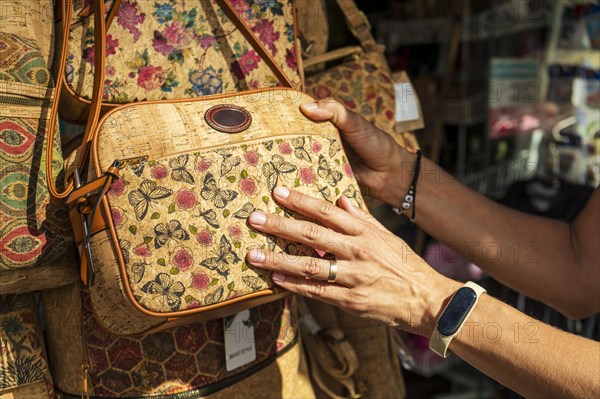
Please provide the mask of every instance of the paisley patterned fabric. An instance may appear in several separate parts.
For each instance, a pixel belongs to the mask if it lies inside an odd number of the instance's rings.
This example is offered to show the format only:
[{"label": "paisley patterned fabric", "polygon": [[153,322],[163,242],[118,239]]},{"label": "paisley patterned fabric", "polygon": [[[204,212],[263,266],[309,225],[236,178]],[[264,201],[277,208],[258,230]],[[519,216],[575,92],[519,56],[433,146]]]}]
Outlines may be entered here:
[{"label": "paisley patterned fabric", "polygon": [[[186,98],[274,86],[278,86],[278,81],[267,66],[235,27],[213,1],[194,2],[179,0],[145,1],[123,0],[108,30],[106,41],[106,79],[104,89],[104,101],[118,104],[146,100]],[[255,1],[250,0],[238,0],[232,2],[235,8],[278,62],[285,73],[293,79],[296,86],[301,84],[297,61],[292,5],[290,0]],[[94,53],[93,44],[93,18],[81,21],[77,15],[90,1],[74,1],[74,25],[69,42],[69,53],[66,69],[66,78],[70,88],[77,95],[89,100],[92,94]]]},{"label": "paisley patterned fabric", "polygon": [[211,150],[186,154],[131,165],[121,170],[121,178],[113,184],[109,193],[113,222],[116,227],[134,297],[146,309],[158,312],[173,312],[214,304],[270,288],[272,283],[267,273],[258,269],[249,268],[244,259],[246,252],[255,247],[282,248],[286,253],[312,255],[313,249],[273,237],[266,237],[246,227],[246,219],[255,210],[278,213],[288,217],[292,216],[273,203],[270,193],[279,184],[285,184],[332,202],[341,195],[352,198],[358,207],[362,205],[359,190],[347,179],[353,176],[351,168],[335,136],[299,136],[283,139],[272,139],[231,147],[216,151]]},{"label": "paisley patterned fabric", "polygon": [[91,395],[101,397],[138,397],[173,394],[199,389],[240,373],[265,361],[291,345],[297,338],[295,315],[296,311],[293,297],[257,307],[251,310],[256,340],[256,360],[231,372],[226,371],[225,358],[223,320],[219,319],[204,323],[196,323],[163,332],[136,337],[122,337],[109,334],[104,331],[93,316],[88,295],[83,294],[83,314],[85,337],[90,362],[91,386]]},{"label": "paisley patterned fabric", "polygon": [[[0,32],[0,273],[51,263],[63,254],[70,240],[66,209],[52,207],[49,203],[45,172],[45,141],[50,102],[53,92],[53,85],[46,63],[34,41],[21,36]],[[53,144],[55,180],[59,180],[58,175],[62,167],[62,156],[58,139]],[[11,292],[9,286],[3,286],[0,293]]]},{"label": "paisley patterned fabric", "polygon": [[37,308],[33,295],[9,295],[0,297],[0,342],[2,349],[0,359],[0,397],[43,398],[53,398],[53,387],[48,367],[42,336],[37,317]]}]

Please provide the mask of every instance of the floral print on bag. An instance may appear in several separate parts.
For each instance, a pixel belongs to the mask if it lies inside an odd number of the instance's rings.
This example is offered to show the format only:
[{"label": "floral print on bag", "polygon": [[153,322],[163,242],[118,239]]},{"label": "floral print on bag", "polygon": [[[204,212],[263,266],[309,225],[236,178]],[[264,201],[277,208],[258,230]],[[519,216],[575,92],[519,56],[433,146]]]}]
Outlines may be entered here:
[{"label": "floral print on bag", "polygon": [[322,136],[294,136],[284,139],[270,139],[211,151],[207,150],[129,165],[121,170],[121,178],[112,185],[109,194],[112,218],[126,265],[128,279],[135,299],[146,309],[159,312],[174,312],[214,304],[270,288],[272,283],[268,274],[262,270],[250,268],[243,260],[247,251],[255,247],[277,249],[292,254],[313,255],[314,249],[260,233],[247,227],[246,220],[254,210],[277,213],[287,217],[294,216],[291,212],[281,209],[268,194],[278,185],[287,185],[332,202],[342,194],[350,198],[359,206],[363,206],[360,193],[352,182],[352,171],[336,137]]},{"label": "floral print on bag", "polygon": [[[187,2],[180,0],[150,1],[122,0],[106,36],[106,76],[103,100],[110,103],[123,103],[145,100],[171,99],[202,96],[226,92],[276,86],[280,84],[267,65],[213,1],[207,2]],[[299,86],[300,80],[297,63],[293,20],[288,17],[292,15],[292,5],[290,0],[255,1],[246,0],[232,1],[235,9],[279,63],[284,72]],[[87,18],[77,24],[71,32],[66,69],[66,79],[70,88],[78,95],[90,100],[93,81],[94,41],[93,18]],[[75,5],[75,19],[81,8],[87,6],[86,1]]]}]

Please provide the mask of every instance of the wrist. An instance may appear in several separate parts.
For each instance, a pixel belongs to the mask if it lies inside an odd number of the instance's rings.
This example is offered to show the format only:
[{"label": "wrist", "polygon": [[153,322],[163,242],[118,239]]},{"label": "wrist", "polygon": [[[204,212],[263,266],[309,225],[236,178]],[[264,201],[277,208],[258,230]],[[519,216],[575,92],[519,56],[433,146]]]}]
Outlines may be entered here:
[{"label": "wrist", "polygon": [[428,293],[424,301],[426,308],[424,314],[424,319],[422,325],[422,331],[424,336],[430,338],[437,325],[437,321],[446,306],[452,297],[463,284],[440,275],[436,283]]},{"label": "wrist", "polygon": [[380,199],[392,206],[397,208],[401,207],[405,197],[409,190],[415,172],[416,160],[416,155],[397,145],[397,152],[393,162],[390,163],[390,168],[387,173],[386,180],[386,189],[384,190]]}]

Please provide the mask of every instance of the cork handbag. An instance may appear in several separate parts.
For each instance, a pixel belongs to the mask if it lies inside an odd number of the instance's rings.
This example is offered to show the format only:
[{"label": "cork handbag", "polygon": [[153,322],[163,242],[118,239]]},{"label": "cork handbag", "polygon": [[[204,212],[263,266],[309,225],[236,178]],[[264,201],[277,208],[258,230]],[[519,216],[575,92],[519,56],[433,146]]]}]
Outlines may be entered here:
[{"label": "cork handbag", "polygon": [[90,295],[78,283],[62,288],[42,292],[49,357],[54,384],[59,398],[144,398],[181,399],[197,398],[225,399],[237,397],[258,398],[298,398],[309,399],[314,397],[296,325],[296,297],[289,297],[256,307],[251,311],[255,334],[256,359],[236,370],[227,370],[224,327],[223,319],[185,325],[164,331],[126,338],[106,332],[93,314]]},{"label": "cork handbag", "polygon": [[[179,99],[277,86],[279,80],[241,31],[227,17],[216,0],[188,1],[183,0],[155,1],[121,0],[106,0],[106,68],[103,89],[103,112],[126,103],[150,100]],[[61,102],[61,118],[84,125],[93,94],[94,37],[93,6],[89,0],[75,0],[72,14],[72,28],[69,35],[65,85]],[[273,57],[278,67],[289,76],[294,87],[300,87],[302,79],[299,75],[294,8],[291,0],[256,1],[242,0],[233,2],[236,11]]]},{"label": "cork handbag", "polygon": [[19,398],[52,399],[54,395],[54,389],[48,365],[44,344],[43,332],[40,328],[38,317],[38,307],[33,294],[6,295],[0,296],[0,340],[2,347],[0,354],[0,398],[5,399]]},{"label": "cork handbag", "polygon": [[399,344],[394,329],[372,320],[357,317],[332,306],[326,305],[318,301],[307,299],[299,299],[299,316],[303,342],[308,362],[310,374],[317,397],[336,399],[362,397],[375,399],[402,398],[406,395],[402,369],[398,355]]},{"label": "cork handbag", "polygon": [[[238,24],[284,85],[289,87],[212,96],[199,99],[132,103],[112,110],[99,121],[100,97],[95,95],[84,142],[78,151],[71,185],[59,197],[67,200],[76,239],[82,253],[81,277],[89,287],[93,311],[105,329],[115,334],[130,335],[156,331],[183,324],[220,317],[286,296],[271,281],[268,273],[250,268],[244,261],[245,253],[251,248],[262,247],[294,254],[312,254],[314,249],[262,234],[249,228],[245,220],[254,209],[295,217],[274,203],[270,193],[277,184],[290,185],[303,192],[333,201],[343,194],[362,206],[361,195],[341,145],[337,129],[330,123],[315,123],[302,115],[298,106],[313,100],[305,94],[290,88],[293,84],[234,11],[229,1],[220,1],[222,9]],[[97,33],[96,82],[98,88],[103,79],[103,34],[103,2],[96,2],[95,23],[100,28]],[[85,176],[77,170],[88,170]]]},{"label": "cork handbag", "polygon": [[399,144],[410,150],[416,151],[418,147],[413,131],[424,127],[419,104],[414,91],[407,93],[415,103],[417,114],[414,120],[399,120],[397,113],[396,84],[411,84],[406,73],[392,74],[384,54],[385,47],[377,43],[371,32],[371,27],[367,18],[358,8],[353,0],[336,0],[346,19],[347,26],[359,42],[359,46],[350,46],[309,57],[303,61],[304,68],[308,70],[314,66],[341,60],[342,62],[334,66],[306,77],[305,91],[317,99],[335,98],[351,110],[360,114],[381,129],[394,137]]},{"label": "cork handbag", "polygon": [[[32,1],[3,1],[0,28],[0,295],[33,291],[70,283],[77,279],[77,271],[63,257],[66,251],[72,247],[72,238],[65,208],[51,205],[46,178],[57,183],[63,178],[63,164],[58,135],[48,141],[49,133],[57,128],[55,86],[49,68],[52,61],[53,15],[52,0]],[[47,152],[52,153],[52,158],[48,158]]]}]

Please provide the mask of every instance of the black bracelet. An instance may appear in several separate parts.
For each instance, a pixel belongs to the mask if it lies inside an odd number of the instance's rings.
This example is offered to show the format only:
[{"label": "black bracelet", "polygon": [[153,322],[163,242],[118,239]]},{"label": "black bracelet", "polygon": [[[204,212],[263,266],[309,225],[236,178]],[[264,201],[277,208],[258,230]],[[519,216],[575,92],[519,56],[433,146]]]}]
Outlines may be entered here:
[{"label": "black bracelet", "polygon": [[416,214],[416,192],[417,182],[420,172],[422,153],[420,149],[416,151],[417,156],[414,175],[408,192],[405,196],[401,208],[393,207],[393,211],[399,215],[406,215],[407,211],[412,207],[412,214],[410,220],[414,225]]}]

